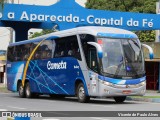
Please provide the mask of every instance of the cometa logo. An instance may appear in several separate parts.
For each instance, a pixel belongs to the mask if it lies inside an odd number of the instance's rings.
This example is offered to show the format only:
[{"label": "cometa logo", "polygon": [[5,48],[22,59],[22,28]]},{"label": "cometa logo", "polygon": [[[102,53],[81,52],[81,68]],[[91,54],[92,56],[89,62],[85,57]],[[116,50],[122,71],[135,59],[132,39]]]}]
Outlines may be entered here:
[{"label": "cometa logo", "polygon": [[66,69],[67,65],[67,63],[62,61],[58,63],[53,63],[50,61],[49,60],[47,64],[47,68],[48,70],[59,69]]}]

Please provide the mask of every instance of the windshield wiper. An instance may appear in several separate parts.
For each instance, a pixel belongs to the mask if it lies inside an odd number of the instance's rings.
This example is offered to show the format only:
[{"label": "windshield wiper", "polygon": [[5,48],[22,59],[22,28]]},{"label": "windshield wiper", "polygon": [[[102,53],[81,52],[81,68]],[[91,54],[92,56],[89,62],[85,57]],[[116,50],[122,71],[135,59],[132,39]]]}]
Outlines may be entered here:
[{"label": "windshield wiper", "polygon": [[120,71],[121,66],[125,63],[121,62],[118,66],[114,76],[117,77],[118,77],[118,75]]}]

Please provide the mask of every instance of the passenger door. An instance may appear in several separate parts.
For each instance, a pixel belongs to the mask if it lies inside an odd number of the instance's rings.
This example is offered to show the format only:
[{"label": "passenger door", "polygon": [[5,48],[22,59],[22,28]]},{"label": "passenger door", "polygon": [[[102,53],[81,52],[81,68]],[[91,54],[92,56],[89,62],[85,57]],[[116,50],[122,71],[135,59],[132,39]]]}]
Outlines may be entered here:
[{"label": "passenger door", "polygon": [[97,53],[96,48],[92,47],[93,48],[90,48],[88,52],[88,57],[87,55],[88,59],[87,61],[88,67],[92,70],[89,70],[89,74],[90,84],[90,93],[93,97],[95,95],[96,96],[98,94],[99,90],[98,75],[98,66]]}]

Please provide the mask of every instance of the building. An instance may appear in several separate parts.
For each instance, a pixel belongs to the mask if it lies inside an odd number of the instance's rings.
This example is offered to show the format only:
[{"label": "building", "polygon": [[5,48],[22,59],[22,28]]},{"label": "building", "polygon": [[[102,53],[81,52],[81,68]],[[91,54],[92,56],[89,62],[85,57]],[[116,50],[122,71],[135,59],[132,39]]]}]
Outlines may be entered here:
[{"label": "building", "polygon": [[144,44],[147,44],[153,48],[154,54],[154,59],[150,60],[148,54],[148,50],[144,48],[145,63],[146,71],[147,88],[147,89],[152,90],[159,90],[160,92],[160,84],[159,86],[160,78],[160,51],[159,53],[160,49],[160,43],[158,42],[151,42],[147,43]]}]

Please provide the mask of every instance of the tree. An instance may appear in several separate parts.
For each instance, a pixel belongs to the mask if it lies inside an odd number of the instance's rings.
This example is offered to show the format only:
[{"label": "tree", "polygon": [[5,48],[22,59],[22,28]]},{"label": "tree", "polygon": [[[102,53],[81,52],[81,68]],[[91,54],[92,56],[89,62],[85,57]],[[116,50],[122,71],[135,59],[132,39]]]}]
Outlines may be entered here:
[{"label": "tree", "polygon": [[47,34],[54,32],[54,30],[44,29],[46,30],[42,30],[41,32],[36,32],[32,35],[31,36],[30,38],[29,36],[30,39],[33,38]]},{"label": "tree", "polygon": [[[156,11],[156,4],[157,0],[88,0],[86,3],[86,7],[90,9],[95,9],[110,10],[123,11],[130,12],[147,13],[155,13]],[[155,41],[155,31],[140,31],[136,32],[138,31],[134,32],[139,36],[140,40],[143,41],[150,42]]]},{"label": "tree", "polygon": [[0,0],[0,4],[3,10],[4,4],[6,1],[7,3],[7,0]]}]

